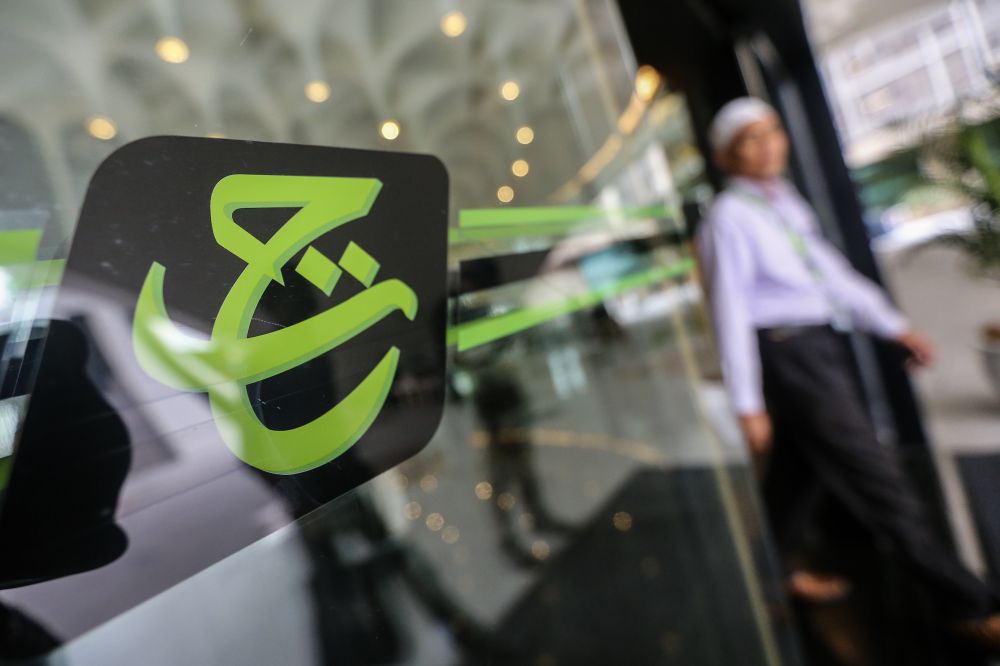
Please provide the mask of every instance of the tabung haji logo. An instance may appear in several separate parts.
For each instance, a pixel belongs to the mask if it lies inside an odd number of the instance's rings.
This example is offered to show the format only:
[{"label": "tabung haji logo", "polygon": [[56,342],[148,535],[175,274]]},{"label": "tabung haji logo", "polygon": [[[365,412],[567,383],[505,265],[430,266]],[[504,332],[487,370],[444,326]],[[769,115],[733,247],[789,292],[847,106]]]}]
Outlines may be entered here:
[{"label": "tabung haji logo", "polygon": [[[145,278],[134,315],[133,346],[141,367],[155,379],[177,390],[207,392],[215,422],[227,446],[242,461],[262,471],[291,475],[321,466],[347,451],[366,433],[381,411],[396,373],[400,352],[394,345],[348,395],[315,420],[290,430],[272,430],[262,423],[251,406],[246,386],[283,372],[327,352],[353,338],[398,309],[412,322],[418,312],[418,298],[409,285],[395,278],[374,283],[381,265],[356,244],[350,241],[336,263],[310,245],[322,235],[342,225],[367,215],[381,188],[380,180],[367,178],[279,176],[233,174],[217,182],[210,199],[211,224],[216,242],[247,264],[222,303],[208,340],[186,334],[167,315],[163,295],[166,267],[154,261]],[[328,296],[345,272],[366,288],[349,299],[292,326],[247,338],[250,322],[265,290],[273,280],[283,286],[282,267],[303,248],[307,248],[294,270]],[[233,220],[234,211],[247,208],[301,208],[266,242],[260,241]]]}]

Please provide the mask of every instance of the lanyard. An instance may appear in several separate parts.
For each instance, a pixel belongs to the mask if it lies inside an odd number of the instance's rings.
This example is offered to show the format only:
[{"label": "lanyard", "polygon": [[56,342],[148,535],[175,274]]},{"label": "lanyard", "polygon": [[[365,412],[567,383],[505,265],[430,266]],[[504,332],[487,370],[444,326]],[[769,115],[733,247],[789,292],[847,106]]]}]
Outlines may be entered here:
[{"label": "lanyard", "polygon": [[734,189],[747,201],[768,212],[782,229],[794,252],[800,258],[827,301],[831,309],[833,326],[839,330],[848,330],[850,326],[850,318],[844,308],[839,305],[827,288],[825,277],[809,250],[808,246],[803,236],[781,213],[767,198],[742,186],[735,186]]},{"label": "lanyard", "polygon": [[824,281],[824,276],[811,255],[805,240],[801,233],[790,224],[780,212],[771,202],[764,197],[743,187],[737,186],[736,190],[745,200],[770,213],[773,218],[782,229],[793,250],[802,261],[816,282],[821,285]]}]

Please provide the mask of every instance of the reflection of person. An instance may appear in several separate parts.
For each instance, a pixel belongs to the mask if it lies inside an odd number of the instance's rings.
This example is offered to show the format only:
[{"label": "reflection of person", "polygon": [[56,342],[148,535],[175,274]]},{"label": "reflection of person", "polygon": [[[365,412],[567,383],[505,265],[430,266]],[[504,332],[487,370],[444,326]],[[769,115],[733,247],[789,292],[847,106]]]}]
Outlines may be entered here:
[{"label": "reflection of person", "polygon": [[556,532],[565,531],[568,527],[553,516],[544,501],[532,460],[533,443],[530,433],[531,422],[526,398],[514,370],[501,361],[476,373],[473,401],[477,415],[485,428],[487,436],[487,457],[490,479],[495,495],[493,506],[503,549],[514,561],[525,565],[538,563],[519,542],[511,507],[515,497],[520,496],[531,515],[535,528]]},{"label": "reflection of person", "polygon": [[16,609],[0,602],[0,660],[23,661],[33,657],[51,652],[59,646],[59,640],[44,627],[32,618]]},{"label": "reflection of person", "polygon": [[[570,527],[551,514],[547,507],[533,463],[532,418],[529,401],[515,367],[503,358],[509,351],[504,340],[465,352],[457,359],[458,364],[470,373],[474,384],[472,402],[477,418],[485,430],[487,467],[493,495],[493,509],[503,551],[513,562],[526,566],[539,563],[519,539],[512,508],[519,497],[532,518],[533,527],[543,531],[566,532]],[[494,260],[483,259],[463,263],[461,273],[461,293],[470,294],[498,284],[500,276],[499,266]],[[487,313],[490,306],[463,307],[463,319],[471,321]]]},{"label": "reflection of person", "polygon": [[8,485],[3,493],[0,517],[0,543],[15,545],[0,548],[0,589],[38,583],[106,566],[123,554],[129,542],[125,532],[115,521],[119,495],[131,464],[131,445],[125,423],[95,385],[87,370],[89,351],[86,337],[77,323],[54,319],[50,324]]},{"label": "reflection of person", "polygon": [[[119,495],[131,464],[131,445],[124,421],[99,391],[87,370],[89,352],[85,334],[75,322],[54,320],[50,324],[22,433],[8,485],[0,495],[0,589],[37,585],[40,598],[52,593],[43,583],[107,566],[123,554],[129,543],[125,532],[115,521]],[[0,660],[35,658],[54,649],[62,642],[30,614],[0,602]],[[15,394],[27,386],[16,386]]]},{"label": "reflection of person", "polygon": [[[363,663],[398,663],[406,661],[412,648],[405,633],[408,614],[400,614],[393,594],[398,590],[397,581],[405,584],[423,609],[442,625],[448,627],[456,643],[472,658],[503,654],[505,649],[496,642],[491,632],[466,611],[441,583],[438,567],[417,548],[395,535],[377,506],[373,494],[378,492],[377,483],[358,489],[296,523],[313,564],[311,585],[315,600],[317,632],[324,664]],[[296,514],[303,508],[290,498],[291,508]],[[335,473],[330,465],[321,469]]]},{"label": "reflection of person", "polygon": [[[727,388],[747,442],[755,453],[767,451],[774,442],[764,493],[776,539],[783,552],[791,552],[800,536],[802,493],[818,483],[870,531],[892,541],[918,581],[925,583],[949,618],[962,620],[961,628],[972,631],[992,648],[1000,648],[1000,619],[994,594],[933,539],[919,504],[891,450],[880,445],[855,378],[840,329],[850,326],[895,341],[907,350],[914,365],[928,364],[934,355],[931,345],[910,327],[877,286],[856,272],[836,249],[820,235],[813,211],[791,184],[780,177],[787,164],[788,141],[775,110],[759,99],[741,98],[724,105],[712,123],[710,137],[718,164],[731,178],[728,188],[716,198],[697,239],[708,289]],[[845,592],[845,581],[797,570],[790,561],[789,590],[802,596],[835,597]]]}]

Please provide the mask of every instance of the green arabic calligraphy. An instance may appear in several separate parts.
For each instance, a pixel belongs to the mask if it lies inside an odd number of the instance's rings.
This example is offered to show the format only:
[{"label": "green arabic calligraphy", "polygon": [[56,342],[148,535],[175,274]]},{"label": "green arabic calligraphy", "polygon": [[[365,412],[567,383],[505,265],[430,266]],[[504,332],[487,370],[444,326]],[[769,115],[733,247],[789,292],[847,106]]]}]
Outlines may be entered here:
[{"label": "green arabic calligraphy", "polygon": [[[380,265],[352,241],[337,265],[309,244],[336,227],[367,215],[381,188],[380,180],[363,178],[282,176],[233,174],[217,182],[210,199],[211,225],[218,244],[247,263],[222,303],[208,340],[183,332],[167,315],[163,295],[165,267],[154,261],[141,289],[134,317],[133,346],[141,367],[159,381],[178,390],[207,392],[215,421],[227,446],[240,459],[258,469],[279,474],[293,474],[318,467],[344,453],[368,430],[383,406],[397,368],[400,351],[393,345],[364,379],[343,400],[311,422],[289,430],[273,430],[262,424],[251,406],[246,387],[305,362],[340,345],[397,310],[412,322],[419,302],[411,287],[395,278],[373,284]],[[345,270],[367,288],[349,299],[290,327],[247,338],[251,318],[271,280],[284,285],[281,269],[301,249],[307,248],[295,270],[328,295]],[[246,208],[301,208],[266,242],[261,242],[234,221],[233,212]]]}]

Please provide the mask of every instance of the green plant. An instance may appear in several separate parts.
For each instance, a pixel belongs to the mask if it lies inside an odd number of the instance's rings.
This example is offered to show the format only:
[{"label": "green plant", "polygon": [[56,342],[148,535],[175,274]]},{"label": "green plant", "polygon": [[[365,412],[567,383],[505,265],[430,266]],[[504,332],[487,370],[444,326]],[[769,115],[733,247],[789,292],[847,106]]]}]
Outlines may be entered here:
[{"label": "green plant", "polygon": [[954,247],[963,252],[969,262],[970,268],[974,274],[994,280],[1000,281],[1000,225],[996,210],[985,213],[973,213],[973,229],[965,233],[955,232],[946,233],[937,238],[932,242]]},{"label": "green plant", "polygon": [[970,268],[975,274],[1000,281],[1000,144],[997,124],[966,125],[961,123],[950,131],[935,137],[926,143],[921,152],[921,169],[925,177],[933,183],[947,187],[961,194],[972,206],[973,227],[968,231],[947,233],[933,239],[929,244],[951,246],[961,251],[968,260]]}]

